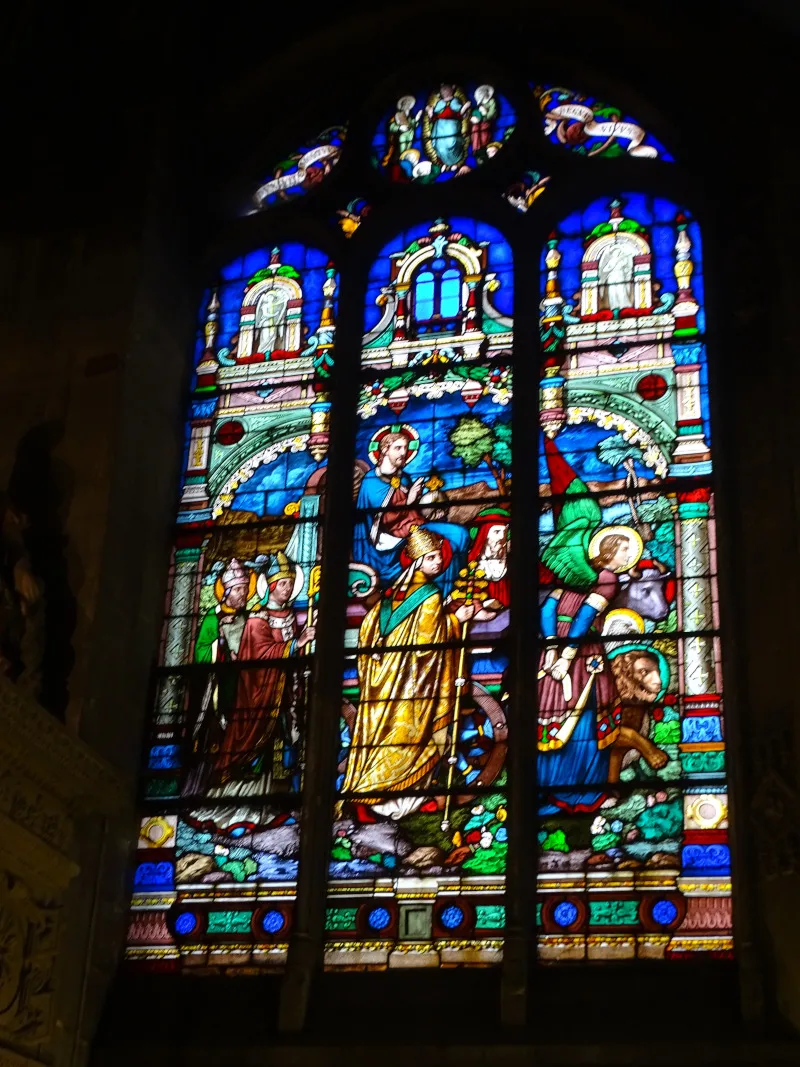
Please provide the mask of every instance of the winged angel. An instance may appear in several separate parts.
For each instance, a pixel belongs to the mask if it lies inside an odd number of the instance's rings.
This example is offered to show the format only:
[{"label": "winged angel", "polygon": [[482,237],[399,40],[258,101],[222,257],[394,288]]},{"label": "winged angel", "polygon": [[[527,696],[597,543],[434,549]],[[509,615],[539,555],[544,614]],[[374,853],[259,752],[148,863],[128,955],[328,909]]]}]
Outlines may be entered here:
[{"label": "winged angel", "polygon": [[550,480],[555,531],[542,556],[549,592],[541,608],[542,649],[538,673],[538,782],[548,796],[539,814],[596,811],[608,798],[602,787],[608,783],[610,747],[619,735],[618,695],[605,647],[600,637],[606,612],[619,590],[619,575],[636,566],[643,552],[643,540],[633,527],[604,525],[600,505],[561,454],[554,442],[545,438],[545,448]]}]

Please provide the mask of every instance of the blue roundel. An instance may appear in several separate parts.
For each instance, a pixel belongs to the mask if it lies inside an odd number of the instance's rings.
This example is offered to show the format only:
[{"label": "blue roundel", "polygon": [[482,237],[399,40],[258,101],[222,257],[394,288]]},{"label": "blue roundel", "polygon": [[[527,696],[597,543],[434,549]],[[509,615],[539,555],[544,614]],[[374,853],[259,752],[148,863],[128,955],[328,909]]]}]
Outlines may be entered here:
[{"label": "blue roundel", "polygon": [[561,901],[555,908],[553,914],[554,921],[561,927],[565,928],[574,924],[578,917],[578,908],[572,901]]},{"label": "blue roundel", "polygon": [[368,924],[370,928],[377,931],[381,931],[387,928],[391,922],[391,916],[388,910],[384,907],[376,907],[371,910],[368,916]]},{"label": "blue roundel", "polygon": [[196,928],[198,924],[196,915],[191,912],[183,912],[177,918],[175,922],[175,931],[180,935],[187,935],[192,933]]},{"label": "blue roundel", "polygon": [[679,911],[673,901],[666,899],[660,899],[652,906],[652,917],[655,922],[660,925],[671,925],[676,919]]},{"label": "blue roundel", "polygon": [[275,909],[271,909],[266,912],[263,917],[261,923],[263,930],[269,934],[276,934],[285,926],[285,918],[282,912]]},{"label": "blue roundel", "polygon": [[464,919],[464,913],[462,909],[455,905],[449,905],[441,911],[440,920],[443,926],[448,929],[454,929],[460,926]]}]

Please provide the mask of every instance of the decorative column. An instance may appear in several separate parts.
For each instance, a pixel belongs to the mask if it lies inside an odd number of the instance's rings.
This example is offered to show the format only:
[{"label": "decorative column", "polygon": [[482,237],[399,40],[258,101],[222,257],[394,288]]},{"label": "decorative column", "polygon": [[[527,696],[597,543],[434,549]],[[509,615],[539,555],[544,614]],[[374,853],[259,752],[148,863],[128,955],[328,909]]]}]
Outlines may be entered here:
[{"label": "decorative column", "polygon": [[641,310],[651,310],[653,305],[652,290],[652,271],[650,254],[639,254],[634,257],[633,266],[634,307]]},{"label": "decorative column", "polygon": [[679,887],[687,898],[687,913],[673,945],[676,952],[701,948],[726,955],[731,949],[730,856],[728,837],[728,799],[725,784],[725,758],[715,653],[717,620],[714,583],[714,556],[710,510],[711,492],[706,488],[678,494],[678,628],[687,635],[679,639],[679,662],[682,714],[680,751],[683,776],[688,781],[684,792],[683,873]]},{"label": "decorative column", "polygon": [[697,332],[697,316],[699,308],[691,289],[691,279],[693,272],[693,263],[691,257],[692,246],[688,231],[688,221],[682,213],[676,217],[678,235],[675,247],[676,259],[674,270],[678,288],[673,312],[676,320],[675,336],[695,336]]},{"label": "decorative column", "polygon": [[180,512],[190,512],[189,516],[179,516],[179,521],[196,521],[200,517],[197,512],[208,512],[204,517],[210,517],[208,486],[207,482],[211,445],[211,430],[217,406],[217,386],[216,377],[219,366],[215,353],[215,346],[219,325],[218,321],[219,307],[218,293],[215,288],[207,309],[207,318],[205,326],[205,350],[196,370],[196,383],[191,406],[191,428],[180,508]]},{"label": "decorative column", "polygon": [[[395,321],[393,335],[393,342],[404,341],[407,339],[407,318],[408,310],[407,308],[410,283],[396,283],[395,290],[397,297],[397,302],[395,312]],[[402,362],[398,362],[398,356],[393,353],[393,365],[405,365],[407,357],[404,357]]]},{"label": "decorative column", "polygon": [[[674,474],[699,473],[710,473],[710,451],[704,437],[701,397],[701,370],[702,344],[698,341],[691,343],[679,343],[698,337],[697,316],[699,308],[691,289],[691,278],[693,271],[688,223],[683,215],[677,215],[678,236],[675,247],[676,259],[674,270],[678,288],[673,313],[675,317],[674,343],[672,349],[675,365],[678,440],[673,455]],[[687,470],[686,464],[692,464],[692,471]]]},{"label": "decorative column", "polygon": [[310,405],[311,419],[311,432],[308,442],[308,450],[316,461],[320,462],[328,452],[329,434],[329,423],[330,401],[319,399]]},{"label": "decorative column", "polygon": [[329,441],[329,423],[330,403],[324,391],[333,366],[332,350],[334,346],[336,329],[334,311],[334,299],[336,292],[336,274],[335,267],[329,263],[326,269],[326,279],[322,287],[324,301],[317,332],[318,344],[314,360],[314,369],[316,377],[312,387],[317,396],[310,405],[311,421],[311,432],[308,443],[308,450],[316,461],[320,462],[327,453]]},{"label": "decorative column", "polygon": [[553,439],[563,427],[566,420],[565,393],[565,380],[561,374],[563,359],[562,345],[565,334],[563,319],[563,302],[558,283],[558,268],[561,258],[555,234],[551,234],[547,244],[548,250],[545,257],[547,272],[544,297],[540,306],[542,313],[540,328],[544,359],[543,374],[540,384],[540,399],[539,403],[540,421],[545,435]]},{"label": "decorative column", "polygon": [[543,371],[543,376],[540,382],[540,420],[543,431],[548,438],[554,439],[563,427],[566,421],[565,390],[565,379],[560,375],[558,364],[546,364]]},{"label": "decorative column", "polygon": [[554,325],[563,323],[562,311],[564,302],[560,291],[558,279],[558,268],[562,257],[558,247],[558,241],[555,233],[551,233],[547,243],[548,250],[545,256],[545,262],[547,269],[544,298],[541,303],[542,317],[542,342],[546,351],[555,346],[550,340],[550,335],[557,336]]},{"label": "decorative column", "polygon": [[[712,594],[709,531],[709,514],[710,490],[705,488],[678,494],[678,512],[680,555],[680,567],[679,630],[691,633],[713,630],[715,626]],[[715,674],[712,636],[692,636],[684,638],[683,682],[682,691],[693,698],[713,692],[715,688]]]},{"label": "decorative column", "polygon": [[467,333],[477,331],[479,328],[477,304],[477,286],[480,279],[478,275],[466,275],[464,279],[468,289],[463,332]]},{"label": "decorative column", "polygon": [[326,269],[326,280],[323,284],[322,289],[324,299],[317,336],[319,341],[314,362],[314,369],[319,379],[328,379],[333,366],[332,351],[334,346],[336,329],[334,311],[334,299],[336,292],[336,271],[334,265],[329,263]]},{"label": "decorative column", "polygon": [[162,663],[166,667],[179,666],[187,662],[193,627],[197,579],[205,533],[200,531],[188,531],[184,534],[179,534],[175,546],[171,571],[170,601],[167,616]]}]

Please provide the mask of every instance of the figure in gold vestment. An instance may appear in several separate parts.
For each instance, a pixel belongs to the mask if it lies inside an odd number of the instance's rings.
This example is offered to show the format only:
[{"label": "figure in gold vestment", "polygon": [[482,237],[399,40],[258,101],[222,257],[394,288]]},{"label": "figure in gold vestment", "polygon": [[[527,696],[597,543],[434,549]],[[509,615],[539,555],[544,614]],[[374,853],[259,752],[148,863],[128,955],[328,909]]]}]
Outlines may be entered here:
[{"label": "figure in gold vestment", "polygon": [[399,819],[420,807],[426,797],[384,796],[427,787],[445,750],[448,726],[452,720],[457,668],[457,650],[441,646],[460,637],[460,625],[473,617],[480,605],[462,605],[454,610],[444,604],[441,592],[433,581],[449,563],[450,545],[428,529],[414,527],[408,537],[401,557],[406,569],[367,614],[360,626],[358,668],[360,695],[342,793],[353,794],[380,814]]}]

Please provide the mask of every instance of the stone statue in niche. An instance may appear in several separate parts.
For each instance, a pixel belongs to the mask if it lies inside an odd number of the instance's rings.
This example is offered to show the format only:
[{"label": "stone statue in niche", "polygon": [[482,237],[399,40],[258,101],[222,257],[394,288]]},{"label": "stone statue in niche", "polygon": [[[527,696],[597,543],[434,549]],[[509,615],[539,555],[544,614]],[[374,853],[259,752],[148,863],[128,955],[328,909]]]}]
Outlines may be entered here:
[{"label": "stone statue in niche", "polygon": [[44,650],[44,584],[33,572],[25,542],[25,534],[28,524],[27,516],[3,494],[0,498],[0,672],[30,691],[33,696],[38,695],[41,679],[41,666]]}]

